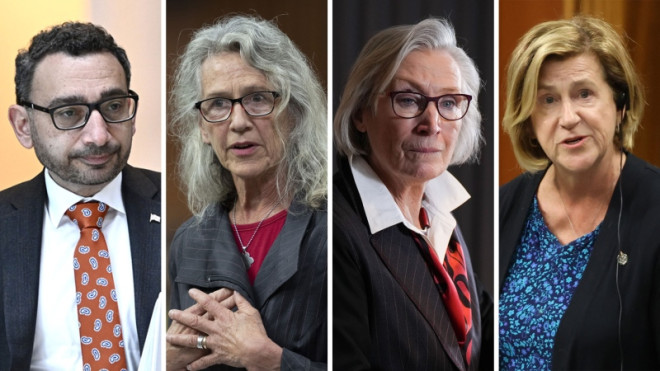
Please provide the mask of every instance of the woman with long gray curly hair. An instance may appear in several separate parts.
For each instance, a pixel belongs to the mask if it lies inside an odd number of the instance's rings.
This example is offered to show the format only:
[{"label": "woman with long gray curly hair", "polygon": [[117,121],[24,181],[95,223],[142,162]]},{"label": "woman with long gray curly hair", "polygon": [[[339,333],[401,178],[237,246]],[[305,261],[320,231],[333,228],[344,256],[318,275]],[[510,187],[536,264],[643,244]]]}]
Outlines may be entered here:
[{"label": "woman with long gray curly hair", "polygon": [[283,369],[325,369],[327,340],[326,336],[327,213],[326,96],[308,61],[288,37],[272,23],[255,17],[231,16],[196,32],[179,61],[171,99],[173,109],[172,132],[182,145],[177,170],[187,193],[189,208],[195,215],[180,227],[172,241],[170,261],[172,325],[168,331],[168,369],[200,369],[215,365],[249,368],[270,366]]}]

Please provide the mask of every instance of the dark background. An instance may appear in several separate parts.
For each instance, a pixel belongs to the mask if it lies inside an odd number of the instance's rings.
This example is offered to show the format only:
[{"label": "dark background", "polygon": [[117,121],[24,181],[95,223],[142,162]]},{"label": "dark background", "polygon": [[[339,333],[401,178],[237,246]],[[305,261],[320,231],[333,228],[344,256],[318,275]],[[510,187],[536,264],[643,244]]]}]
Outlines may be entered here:
[{"label": "dark background", "polygon": [[[483,84],[479,99],[483,118],[482,130],[485,141],[478,164],[450,168],[450,172],[458,178],[473,197],[455,213],[468,245],[476,272],[489,291],[493,293],[493,196],[496,188],[493,175],[493,126],[498,124],[493,120],[493,3],[489,2],[450,0],[420,1],[333,0],[332,91],[330,104],[334,111],[349,71],[363,45],[378,31],[393,25],[416,23],[430,16],[450,19],[456,30],[458,43],[477,64]],[[327,87],[327,3],[323,1],[290,0],[268,1],[257,0],[223,1],[190,0],[186,1],[168,0],[166,12],[166,65],[168,94],[177,56],[181,54],[194,31],[226,14],[237,13],[257,14],[266,19],[274,19],[279,28],[290,37],[313,64],[323,85]],[[177,145],[168,134],[167,143],[166,185],[167,189],[166,239],[168,247],[175,231],[190,215],[186,205],[185,194],[181,192],[175,170],[178,153]]]},{"label": "dark background", "polygon": [[488,290],[493,294],[493,253],[494,247],[493,214],[494,190],[496,186],[494,182],[493,161],[493,127],[498,124],[493,119],[493,95],[494,89],[493,44],[494,40],[493,27],[493,1],[441,0],[428,1],[424,0],[389,1],[374,0],[333,0],[333,44],[332,53],[333,83],[332,101],[333,113],[336,108],[346,80],[351,68],[361,49],[369,38],[382,29],[395,25],[416,23],[428,17],[436,17],[448,19],[453,25],[456,31],[458,43],[476,63],[483,85],[479,97],[479,108],[483,116],[482,131],[485,143],[482,148],[479,163],[448,168],[450,172],[457,177],[472,196],[470,200],[456,210],[455,215],[469,248],[475,272]]},{"label": "dark background", "polygon": [[[275,1],[257,0],[223,1],[191,0],[167,0],[166,19],[166,65],[168,98],[171,87],[172,78],[176,67],[177,57],[181,55],[194,32],[202,26],[211,24],[224,15],[238,14],[258,15],[265,19],[274,21],[283,32],[289,36],[310,61],[314,67],[323,87],[327,89],[327,3],[323,1],[293,0],[279,0]],[[168,134],[166,145],[166,195],[167,199],[166,228],[166,243],[168,255],[171,240],[176,230],[191,214],[187,207],[186,196],[181,190],[176,171],[176,163],[179,153],[178,143]],[[168,123],[170,114],[168,105]]]},{"label": "dark background", "polygon": [[[280,29],[289,36],[313,64],[323,86],[327,86],[327,4],[323,1],[288,0],[268,1],[255,0],[225,1],[187,0],[188,1],[168,0],[166,18],[166,65],[168,98],[171,86],[171,82],[176,66],[176,58],[182,54],[194,31],[205,25],[209,25],[224,15],[238,13],[252,15],[258,15],[267,20],[274,20]],[[169,134],[166,145],[167,153],[167,184],[167,247],[177,228],[191,215],[187,207],[185,194],[181,192],[175,169],[175,165],[179,152],[178,145]],[[168,106],[168,120],[170,115]]]}]

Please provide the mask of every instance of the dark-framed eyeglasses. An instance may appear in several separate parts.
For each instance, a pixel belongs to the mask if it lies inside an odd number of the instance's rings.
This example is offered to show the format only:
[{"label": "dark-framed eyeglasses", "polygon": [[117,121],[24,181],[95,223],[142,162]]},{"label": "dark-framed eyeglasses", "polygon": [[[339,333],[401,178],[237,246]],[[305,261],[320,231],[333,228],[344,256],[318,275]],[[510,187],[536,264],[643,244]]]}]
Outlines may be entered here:
[{"label": "dark-framed eyeglasses", "polygon": [[135,116],[137,109],[137,104],[139,97],[134,91],[129,90],[129,94],[104,99],[94,103],[79,103],[59,105],[51,108],[46,108],[30,102],[24,101],[19,102],[20,105],[43,112],[50,114],[53,123],[56,128],[60,130],[71,130],[81,128],[86,125],[93,110],[97,110],[107,123],[120,123],[130,120]]},{"label": "dark-framed eyeglasses", "polygon": [[194,107],[199,110],[203,118],[210,123],[217,123],[227,120],[231,114],[235,103],[239,103],[248,115],[254,117],[266,116],[272,112],[274,108],[276,98],[280,97],[279,93],[272,91],[260,91],[251,93],[239,98],[234,99],[218,97],[209,98],[195,103]]},{"label": "dark-framed eyeglasses", "polygon": [[397,91],[389,92],[394,113],[398,116],[404,118],[414,118],[420,116],[426,109],[429,102],[434,102],[440,115],[445,119],[451,121],[459,120],[465,116],[468,110],[472,97],[471,95],[463,94],[447,94],[435,97],[426,96],[420,93]]}]

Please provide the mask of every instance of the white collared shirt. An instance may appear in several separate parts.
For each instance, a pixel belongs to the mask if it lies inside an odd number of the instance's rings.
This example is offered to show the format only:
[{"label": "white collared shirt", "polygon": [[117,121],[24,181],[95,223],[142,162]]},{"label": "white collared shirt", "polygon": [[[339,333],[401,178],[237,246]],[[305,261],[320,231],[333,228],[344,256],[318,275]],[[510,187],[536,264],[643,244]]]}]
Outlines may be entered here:
[{"label": "white collared shirt", "polygon": [[451,212],[470,198],[468,193],[456,178],[447,171],[426,183],[422,202],[422,206],[426,209],[431,225],[427,233],[419,229],[411,222],[406,219],[388,189],[362,156],[352,156],[349,160],[353,176],[365,210],[371,233],[371,235],[402,222],[409,229],[423,236],[427,242],[434,248],[440,260],[444,259],[446,249],[456,225],[456,221]]},{"label": "white collared shirt", "polygon": [[82,197],[63,188],[54,182],[46,168],[45,177],[48,198],[46,203],[43,223],[36,330],[30,370],[82,370],[82,360],[76,303],[76,291],[73,268],[73,257],[75,248],[80,236],[80,229],[64,213],[72,205],[82,200],[86,201],[95,200],[103,202],[109,206],[102,228],[108,247],[112,266],[114,282],[118,297],[118,304],[129,371],[136,370],[140,359],[139,342],[136,329],[132,264],[127,218],[121,192],[122,177],[121,173],[98,193],[91,197]]},{"label": "white collared shirt", "polygon": [[138,371],[157,371],[165,369],[162,361],[164,357],[163,351],[164,347],[160,345],[165,336],[164,306],[163,299],[163,293],[160,292],[155,303],[143,349],[142,356],[139,364]]}]

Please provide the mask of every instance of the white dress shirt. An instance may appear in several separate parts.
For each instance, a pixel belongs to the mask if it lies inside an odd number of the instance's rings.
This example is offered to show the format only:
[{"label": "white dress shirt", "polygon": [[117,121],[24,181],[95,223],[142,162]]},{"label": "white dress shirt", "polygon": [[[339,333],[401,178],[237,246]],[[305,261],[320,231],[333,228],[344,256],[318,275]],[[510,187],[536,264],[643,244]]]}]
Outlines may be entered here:
[{"label": "white dress shirt", "polygon": [[141,371],[153,371],[164,370],[164,355],[162,351],[165,347],[164,343],[165,335],[165,330],[163,294],[164,293],[160,292],[156,301],[150,322],[138,370]]},{"label": "white dress shirt", "polygon": [[63,188],[54,182],[46,169],[45,179],[48,198],[46,203],[43,223],[36,330],[30,370],[82,370],[82,360],[76,303],[76,289],[73,268],[74,250],[81,234],[78,226],[65,215],[65,211],[72,205],[80,201],[98,200],[110,206],[102,228],[108,246],[112,267],[114,282],[118,297],[118,305],[128,366],[129,371],[137,370],[140,357],[139,344],[135,322],[135,307],[132,265],[129,234],[126,214],[121,193],[122,175],[121,173],[97,194],[91,197],[82,197]]},{"label": "white dress shirt", "polygon": [[371,233],[373,234],[402,222],[409,229],[423,236],[427,242],[434,248],[440,260],[444,259],[445,252],[453,231],[456,226],[456,221],[451,212],[470,198],[468,193],[456,178],[447,171],[426,183],[422,202],[422,206],[426,209],[430,223],[430,228],[426,233],[418,228],[411,222],[406,219],[388,189],[362,156],[352,156],[349,160],[353,176],[365,210]]}]

